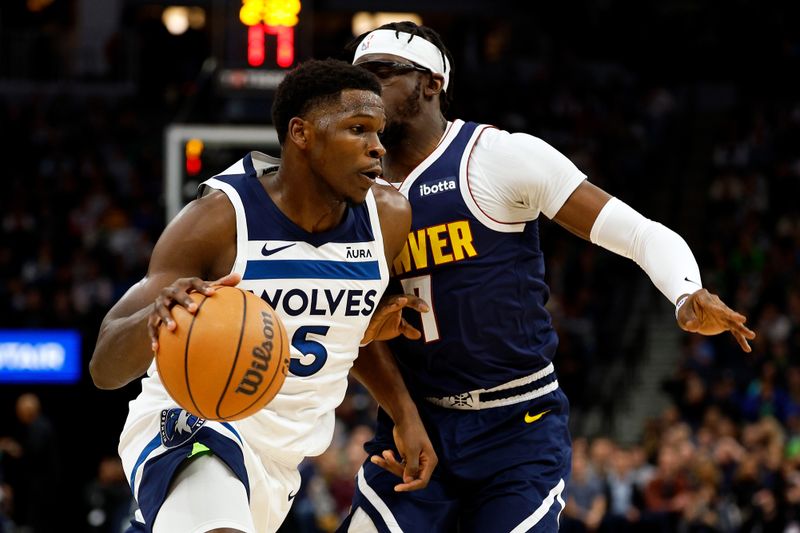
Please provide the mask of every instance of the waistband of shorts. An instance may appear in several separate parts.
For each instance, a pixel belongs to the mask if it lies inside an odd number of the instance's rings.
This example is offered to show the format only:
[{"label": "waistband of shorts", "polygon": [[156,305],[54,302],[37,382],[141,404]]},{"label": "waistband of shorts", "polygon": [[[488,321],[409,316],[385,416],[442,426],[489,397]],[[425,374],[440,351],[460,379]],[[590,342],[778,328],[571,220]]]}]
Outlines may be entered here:
[{"label": "waistband of shorts", "polygon": [[528,401],[545,395],[558,389],[558,382],[554,374],[554,367],[552,362],[542,369],[530,375],[487,389],[478,389],[458,394],[441,397],[425,397],[427,401],[440,407],[459,410],[478,410],[506,406]]}]

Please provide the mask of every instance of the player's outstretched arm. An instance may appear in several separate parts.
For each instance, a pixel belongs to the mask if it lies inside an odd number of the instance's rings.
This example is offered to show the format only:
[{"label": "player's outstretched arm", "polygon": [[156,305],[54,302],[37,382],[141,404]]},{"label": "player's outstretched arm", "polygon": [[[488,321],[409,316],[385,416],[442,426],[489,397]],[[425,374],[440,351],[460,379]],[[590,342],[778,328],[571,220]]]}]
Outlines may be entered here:
[{"label": "player's outstretched arm", "polygon": [[411,399],[393,356],[385,342],[374,342],[362,349],[353,366],[353,375],[363,384],[392,419],[394,423],[393,436],[400,458],[397,458],[392,450],[384,450],[381,455],[372,456],[370,460],[375,464],[397,475],[402,481],[395,486],[395,491],[402,492],[418,490],[426,487],[438,461],[437,457],[415,405]]},{"label": "player's outstretched arm", "polygon": [[[167,328],[172,328],[170,309],[175,305],[186,307],[189,312],[194,312],[194,304],[188,296],[189,291],[196,290],[209,294],[214,291],[203,278],[222,278],[217,281],[223,284],[236,284],[239,277],[224,277],[233,263],[228,247],[235,247],[235,222],[232,218],[233,210],[221,194],[192,202],[164,231],[154,249],[146,277],[129,289],[107,314],[101,325],[93,355],[88,368],[96,386],[103,389],[119,388],[142,375],[152,362],[158,327],[163,320]],[[223,264],[229,260],[227,271]]]},{"label": "player's outstretched arm", "polygon": [[715,295],[702,288],[699,267],[688,245],[678,234],[662,225],[646,218],[624,203],[588,182],[583,182],[572,194],[557,213],[553,220],[577,235],[609,250],[633,260],[646,272],[656,286],[677,308],[676,316],[681,329],[706,335],[715,335],[728,330],[746,353],[752,351],[747,341],[755,338],[755,333],[745,326],[746,317],[732,310]]}]

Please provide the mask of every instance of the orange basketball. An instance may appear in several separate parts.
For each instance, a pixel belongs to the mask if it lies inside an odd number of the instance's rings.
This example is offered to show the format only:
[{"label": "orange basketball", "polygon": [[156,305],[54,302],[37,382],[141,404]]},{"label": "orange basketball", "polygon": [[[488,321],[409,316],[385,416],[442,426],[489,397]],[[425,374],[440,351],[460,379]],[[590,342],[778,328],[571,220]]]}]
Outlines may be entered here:
[{"label": "orange basketball", "polygon": [[217,287],[215,293],[208,297],[199,293],[189,294],[199,307],[193,316],[181,306],[172,307],[172,314],[177,326],[173,332],[162,325],[159,331],[159,348],[156,358],[158,372],[168,393],[184,409],[199,417],[210,420],[237,420],[255,413],[275,397],[283,383],[288,372],[290,354],[287,334],[280,318],[268,304],[252,293],[231,287]]}]

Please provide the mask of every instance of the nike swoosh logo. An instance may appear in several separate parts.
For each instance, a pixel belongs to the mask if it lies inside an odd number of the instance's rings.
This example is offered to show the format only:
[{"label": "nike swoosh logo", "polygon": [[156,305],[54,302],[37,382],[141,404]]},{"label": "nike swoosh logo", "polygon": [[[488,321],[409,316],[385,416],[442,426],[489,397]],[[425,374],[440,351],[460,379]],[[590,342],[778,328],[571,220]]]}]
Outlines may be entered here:
[{"label": "nike swoosh logo", "polygon": [[525,418],[525,422],[528,424],[535,422],[540,419],[551,410],[547,410],[532,416],[528,413],[526,413]]},{"label": "nike swoosh logo", "polygon": [[293,243],[283,246],[277,248],[269,249],[268,250],[266,242],[261,251],[263,256],[269,256],[274,254],[278,252],[296,245],[298,243]]},{"label": "nike swoosh logo", "polygon": [[695,284],[699,286],[701,286],[701,284],[693,280],[691,280],[687,277],[685,277],[685,281],[686,281],[690,283]]},{"label": "nike swoosh logo", "polygon": [[287,502],[288,501],[290,501],[296,496],[296,492],[295,494],[290,493],[289,493]]}]

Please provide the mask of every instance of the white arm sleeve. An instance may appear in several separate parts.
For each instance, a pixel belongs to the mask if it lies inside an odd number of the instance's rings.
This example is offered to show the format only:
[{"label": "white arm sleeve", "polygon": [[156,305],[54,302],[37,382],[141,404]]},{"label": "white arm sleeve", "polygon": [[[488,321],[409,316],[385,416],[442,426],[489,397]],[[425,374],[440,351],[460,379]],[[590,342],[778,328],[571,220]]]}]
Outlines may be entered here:
[{"label": "white arm sleeve", "polygon": [[689,247],[681,236],[661,224],[646,218],[623,202],[613,197],[603,208],[594,223],[590,233],[591,242],[635,261],[648,275],[654,284],[670,301],[674,305],[681,295],[690,294],[702,288],[698,265]]}]

